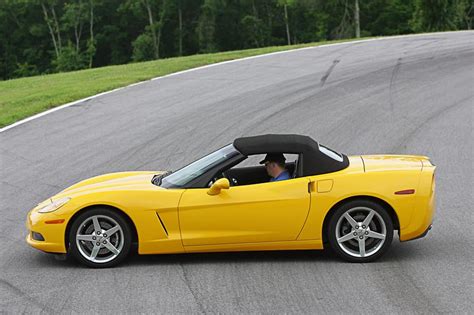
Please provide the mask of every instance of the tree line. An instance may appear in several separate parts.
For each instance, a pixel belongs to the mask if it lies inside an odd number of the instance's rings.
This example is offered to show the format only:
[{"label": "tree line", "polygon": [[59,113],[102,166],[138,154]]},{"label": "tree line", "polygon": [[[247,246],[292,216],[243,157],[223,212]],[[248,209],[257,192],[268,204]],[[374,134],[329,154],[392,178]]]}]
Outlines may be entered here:
[{"label": "tree line", "polygon": [[177,56],[280,45],[293,44],[354,37],[405,34],[419,32],[471,29],[474,15],[474,0],[124,0],[0,0],[0,80],[41,74],[74,70]]}]

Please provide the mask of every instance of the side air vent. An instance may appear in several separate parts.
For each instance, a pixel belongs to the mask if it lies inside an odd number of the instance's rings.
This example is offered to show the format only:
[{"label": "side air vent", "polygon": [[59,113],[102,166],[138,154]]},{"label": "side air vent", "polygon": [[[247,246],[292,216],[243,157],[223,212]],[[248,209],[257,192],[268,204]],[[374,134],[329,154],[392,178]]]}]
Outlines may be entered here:
[{"label": "side air vent", "polygon": [[164,231],[167,236],[168,236],[168,233],[166,228],[158,212],[156,212],[156,214],[159,220]]}]

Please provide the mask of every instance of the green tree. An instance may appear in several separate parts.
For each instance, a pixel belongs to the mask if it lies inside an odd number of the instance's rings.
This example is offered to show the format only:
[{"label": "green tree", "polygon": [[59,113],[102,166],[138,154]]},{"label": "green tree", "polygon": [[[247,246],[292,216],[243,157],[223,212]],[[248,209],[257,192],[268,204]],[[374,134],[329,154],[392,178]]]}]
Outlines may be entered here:
[{"label": "green tree", "polygon": [[199,51],[205,53],[213,52],[217,50],[214,35],[215,37],[216,21],[216,11],[220,1],[218,0],[205,0],[203,4],[200,9],[200,13],[197,28],[197,32],[199,40]]},{"label": "green tree", "polygon": [[278,5],[282,7],[284,12],[284,19],[286,31],[287,40],[287,44],[290,45],[291,45],[290,24],[288,12],[288,7],[290,7],[294,5],[296,0],[278,0]]},{"label": "green tree", "polygon": [[461,29],[465,28],[471,31],[474,18],[474,1],[472,0],[459,0],[457,1],[456,2],[457,12],[459,28]]},{"label": "green tree", "polygon": [[53,1],[44,1],[40,0],[40,4],[43,12],[44,20],[46,22],[51,38],[54,47],[56,58],[59,58],[60,54],[62,50],[62,43],[61,30],[59,24],[58,14],[56,13],[56,9],[57,1],[51,0]]},{"label": "green tree", "polygon": [[22,77],[38,75],[39,73],[37,67],[34,65],[33,65],[26,63],[18,63],[16,68],[13,72],[13,76],[16,77]]},{"label": "green tree", "polygon": [[142,61],[151,60],[155,58],[154,47],[154,41],[152,37],[148,33],[144,33],[140,35],[139,35],[132,45],[133,45],[133,53],[132,57],[133,61],[138,61],[136,62]]},{"label": "green tree", "polygon": [[[129,0],[121,5],[119,11],[123,12],[132,11],[135,15],[148,21],[148,25],[145,29],[145,33],[149,33],[151,38],[152,43],[153,59],[160,59],[160,49],[162,30],[168,16],[167,15],[169,7],[169,0],[154,1],[150,0]],[[136,39],[134,42],[134,52],[136,47],[143,46],[147,40],[145,34],[140,34]],[[136,44],[135,41],[139,41]]]},{"label": "green tree", "polygon": [[86,67],[86,59],[84,55],[78,52],[74,44],[70,40],[67,45],[68,46],[63,47],[58,57],[53,61],[53,65],[54,65],[57,71],[62,72],[78,70],[82,69]]},{"label": "green tree", "polygon": [[411,23],[412,28],[417,32],[442,31],[458,29],[457,28],[456,22],[458,18],[457,5],[457,1],[453,0],[415,0],[415,9]]},{"label": "green tree", "polygon": [[373,0],[369,2],[361,2],[362,5],[361,10],[365,13],[363,16],[364,20],[364,32],[370,36],[406,34],[413,32],[410,26],[409,22],[412,16],[414,9],[414,4],[412,0]]},{"label": "green tree", "polygon": [[0,0],[0,79],[85,68],[199,53],[309,42],[358,36],[402,34],[418,32],[464,29],[472,29],[474,11],[473,0],[358,0],[360,12],[356,11],[356,0],[127,0],[123,1],[109,0]]}]

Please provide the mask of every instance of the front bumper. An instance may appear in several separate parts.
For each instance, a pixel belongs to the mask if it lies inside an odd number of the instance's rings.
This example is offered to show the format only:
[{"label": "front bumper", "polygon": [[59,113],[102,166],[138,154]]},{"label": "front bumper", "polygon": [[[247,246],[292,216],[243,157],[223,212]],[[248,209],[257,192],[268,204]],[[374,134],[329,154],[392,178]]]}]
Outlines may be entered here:
[{"label": "front bumper", "polygon": [[[67,220],[53,213],[49,213],[41,214],[32,209],[27,216],[26,225],[28,232],[26,237],[26,241],[30,246],[43,251],[53,253],[66,253],[65,239],[64,237],[66,232]],[[44,240],[40,240],[41,238],[37,236],[33,237],[33,232],[41,235]],[[46,223],[48,222],[55,222],[53,223]]]}]

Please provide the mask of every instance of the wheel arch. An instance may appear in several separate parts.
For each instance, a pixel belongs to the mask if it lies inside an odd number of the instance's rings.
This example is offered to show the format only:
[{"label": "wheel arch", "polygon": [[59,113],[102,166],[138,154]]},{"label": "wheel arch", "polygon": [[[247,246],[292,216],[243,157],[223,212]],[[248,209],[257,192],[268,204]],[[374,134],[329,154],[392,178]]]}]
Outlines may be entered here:
[{"label": "wheel arch", "polygon": [[338,208],[344,204],[357,200],[368,200],[376,203],[383,207],[387,212],[392,220],[394,230],[399,230],[399,220],[397,215],[393,207],[386,201],[378,197],[371,196],[365,195],[360,195],[356,196],[352,196],[344,199],[340,201],[333,205],[326,215],[323,222],[322,232],[323,244],[328,244],[328,229],[329,223],[333,215]]},{"label": "wheel arch", "polygon": [[83,208],[75,212],[68,222],[66,227],[65,234],[65,247],[67,252],[69,249],[69,236],[71,227],[78,216],[84,213],[93,209],[99,208],[112,210],[112,211],[116,212],[123,217],[129,226],[132,232],[132,244],[138,243],[138,235],[136,227],[133,221],[128,214],[124,211],[114,206],[109,205],[105,204],[98,204],[94,205],[90,205]]}]

